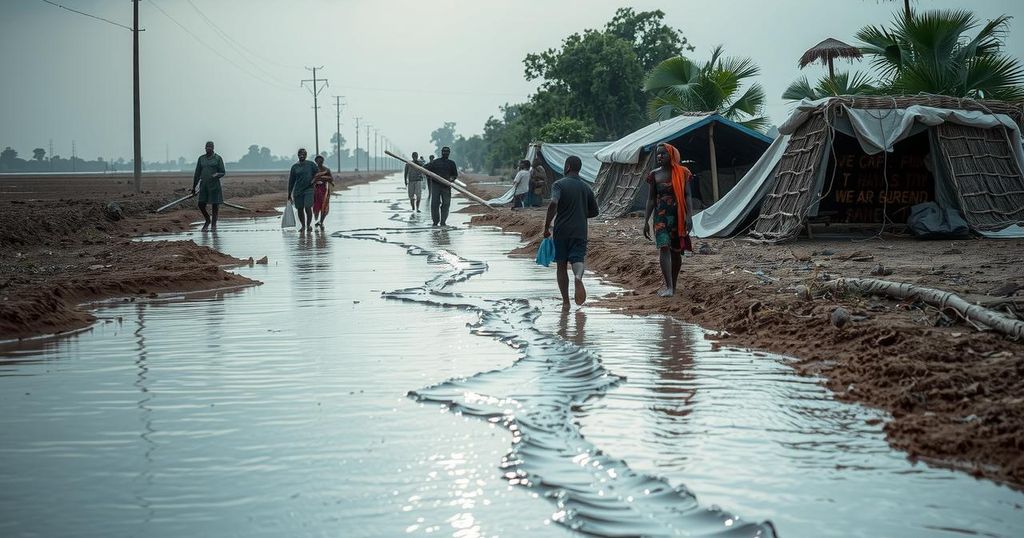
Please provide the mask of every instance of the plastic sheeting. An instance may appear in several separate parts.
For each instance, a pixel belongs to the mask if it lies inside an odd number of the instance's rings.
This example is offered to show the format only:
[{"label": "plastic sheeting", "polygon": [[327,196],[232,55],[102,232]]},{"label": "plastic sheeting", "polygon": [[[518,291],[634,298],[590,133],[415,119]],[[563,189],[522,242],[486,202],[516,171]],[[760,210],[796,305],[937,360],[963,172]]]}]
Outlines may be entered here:
[{"label": "plastic sheeting", "polygon": [[[568,157],[574,155],[580,158],[582,162],[582,168],[580,174],[580,178],[593,185],[602,164],[594,157],[594,153],[606,146],[611,142],[587,142],[589,143],[566,144],[544,143],[540,146],[541,153],[549,168],[560,176],[564,175],[564,163]],[[531,144],[528,148],[525,159],[532,162],[536,154],[537,145]]]},{"label": "plastic sheeting", "polygon": [[731,236],[748,217],[764,196],[773,187],[775,179],[774,170],[785,152],[790,137],[786,135],[778,137],[742,179],[716,203],[692,216],[691,234],[699,238]]},{"label": "plastic sheeting", "polygon": [[741,131],[745,134],[758,138],[770,143],[771,138],[729,120],[717,114],[692,116],[679,116],[666,120],[653,123],[630,134],[604,147],[594,154],[597,160],[607,163],[636,164],[639,160],[642,152],[648,150],[656,144],[676,139],[689,132],[702,127],[714,121]]}]

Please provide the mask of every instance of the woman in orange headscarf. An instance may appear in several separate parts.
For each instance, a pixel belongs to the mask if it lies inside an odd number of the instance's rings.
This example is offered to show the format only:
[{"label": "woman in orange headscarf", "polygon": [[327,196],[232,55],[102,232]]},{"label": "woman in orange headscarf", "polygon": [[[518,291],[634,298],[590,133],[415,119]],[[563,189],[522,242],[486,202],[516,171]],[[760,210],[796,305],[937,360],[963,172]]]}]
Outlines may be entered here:
[{"label": "woman in orange headscarf", "polygon": [[653,214],[654,240],[660,251],[660,264],[665,286],[657,294],[662,297],[670,297],[674,294],[681,266],[681,251],[686,250],[692,251],[692,245],[688,232],[688,209],[686,203],[687,188],[693,174],[681,162],[679,151],[671,144],[663,143],[657,146],[655,157],[657,166],[647,177],[650,193],[646,208],[643,233],[646,239],[651,240],[651,228],[649,224]]}]

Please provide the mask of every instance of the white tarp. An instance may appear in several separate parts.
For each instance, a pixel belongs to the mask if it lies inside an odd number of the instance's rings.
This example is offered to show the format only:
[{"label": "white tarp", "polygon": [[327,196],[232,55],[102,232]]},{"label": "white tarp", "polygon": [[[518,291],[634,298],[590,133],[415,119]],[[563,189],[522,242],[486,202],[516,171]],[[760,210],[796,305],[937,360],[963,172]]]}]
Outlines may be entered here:
[{"label": "white tarp", "polygon": [[695,128],[701,124],[709,122],[715,114],[699,116],[679,116],[650,124],[602,148],[594,153],[594,157],[600,162],[609,163],[636,164],[644,147],[675,138],[681,133]]},{"label": "white tarp", "polygon": [[[884,150],[892,151],[895,144],[920,130],[920,125],[934,126],[947,122],[986,129],[1005,126],[1010,137],[1010,146],[1015,153],[1019,165],[1024,171],[1024,149],[1019,128],[1013,120],[1004,114],[992,114],[976,111],[946,109],[915,105],[902,109],[863,109],[844,107],[844,118],[832,125],[839,131],[857,138],[863,150],[869,154],[877,154]],[[804,99],[797,109],[779,129],[781,135],[755,165],[731,191],[710,207],[693,216],[693,234],[698,237],[729,236],[745,219],[771,186],[768,176],[781,158],[790,135],[811,117],[813,111],[825,104],[828,99],[813,101]],[[1024,237],[1024,228],[1013,226],[995,234],[985,233],[989,237]]]},{"label": "white tarp", "polygon": [[505,193],[498,197],[493,199],[487,200],[487,204],[491,206],[502,205],[511,203],[514,197],[514,191],[515,187],[513,186],[508,189]]},{"label": "white tarp", "polygon": [[[541,152],[545,160],[555,173],[559,175],[564,175],[564,163],[568,157],[574,155],[580,158],[582,162],[580,177],[593,186],[602,163],[593,157],[595,152],[608,145],[610,142],[590,142],[586,143],[566,144],[541,143]],[[530,144],[525,159],[532,162],[536,154],[536,145]]]},{"label": "white tarp", "polygon": [[772,173],[785,152],[790,136],[786,135],[777,137],[763,155],[734,187],[717,202],[703,211],[696,213],[692,218],[692,235],[699,238],[716,237],[726,237],[735,233],[738,226],[743,223],[760,200],[774,184]]}]

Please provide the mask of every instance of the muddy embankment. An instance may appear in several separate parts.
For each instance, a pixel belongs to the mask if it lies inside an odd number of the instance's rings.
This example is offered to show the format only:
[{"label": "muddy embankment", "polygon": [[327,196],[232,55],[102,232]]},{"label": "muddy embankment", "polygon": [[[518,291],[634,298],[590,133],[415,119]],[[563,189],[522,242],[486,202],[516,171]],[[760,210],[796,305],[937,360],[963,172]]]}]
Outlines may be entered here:
[{"label": "muddy embankment", "polygon": [[[153,210],[185,194],[192,181],[191,174],[144,175],[142,193],[136,195],[131,178],[92,176],[0,176],[0,339],[22,338],[79,329],[93,323],[93,316],[78,305],[83,303],[114,298],[132,299],[168,292],[184,292],[259,284],[225,269],[252,262],[235,258],[189,241],[133,241],[139,235],[185,231],[202,218],[193,200],[157,215]],[[222,206],[220,219],[275,215],[275,207],[282,205],[288,180],[283,173],[248,173],[228,176],[224,182],[226,200],[253,209],[248,213]],[[379,178],[384,174],[339,173],[338,190]],[[108,209],[110,202],[116,203],[119,211]]]},{"label": "muddy embankment", "polygon": [[[839,398],[885,409],[894,417],[884,427],[890,444],[917,459],[954,468],[1019,487],[1024,486],[1024,345],[989,331],[982,331],[952,314],[916,301],[900,301],[854,293],[831,293],[821,284],[837,277],[880,278],[946,290],[1006,311],[1024,312],[1024,241],[971,240],[923,242],[890,234],[859,241],[848,238],[805,240],[775,246],[757,245],[740,239],[703,241],[706,253],[684,258],[677,296],[665,299],[654,295],[661,283],[655,247],[642,237],[642,217],[632,216],[619,219],[591,221],[587,268],[630,291],[600,300],[602,305],[638,314],[664,314],[720,332],[716,339],[722,345],[766,350],[793,357],[792,366],[801,374],[818,376]],[[543,210],[535,210],[483,212],[473,218],[473,224],[494,226],[521,234],[526,244],[512,254],[532,257],[542,236]],[[478,183],[473,186],[486,197],[499,195],[505,188]],[[840,328],[830,318],[839,306],[851,315]]]}]

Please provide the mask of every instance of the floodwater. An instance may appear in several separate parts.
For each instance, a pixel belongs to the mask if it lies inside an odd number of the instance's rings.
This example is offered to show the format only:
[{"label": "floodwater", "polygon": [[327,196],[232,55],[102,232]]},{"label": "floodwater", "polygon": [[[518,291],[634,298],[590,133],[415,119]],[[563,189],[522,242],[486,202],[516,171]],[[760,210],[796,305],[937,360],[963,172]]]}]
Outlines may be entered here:
[{"label": "floodwater", "polygon": [[[216,235],[188,234],[189,238],[242,258],[268,256],[271,263],[237,270],[265,284],[242,290],[101,306],[96,327],[73,336],[0,346],[0,536],[568,536],[578,534],[617,536],[1019,536],[1024,525],[1024,494],[964,474],[911,463],[884,442],[880,412],[837,401],[813,379],[795,376],[780,356],[713,348],[701,329],[661,317],[626,316],[595,307],[560,312],[551,269],[504,256],[519,240],[491,229],[467,228],[464,215],[452,214],[453,229],[430,229],[428,216],[404,210],[402,185],[395,177],[340,193],[333,203],[329,232],[310,236],[280,230],[275,219],[225,221]],[[591,296],[614,290],[590,278]]]}]

